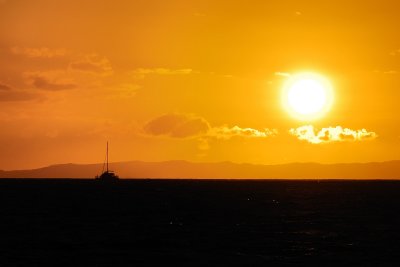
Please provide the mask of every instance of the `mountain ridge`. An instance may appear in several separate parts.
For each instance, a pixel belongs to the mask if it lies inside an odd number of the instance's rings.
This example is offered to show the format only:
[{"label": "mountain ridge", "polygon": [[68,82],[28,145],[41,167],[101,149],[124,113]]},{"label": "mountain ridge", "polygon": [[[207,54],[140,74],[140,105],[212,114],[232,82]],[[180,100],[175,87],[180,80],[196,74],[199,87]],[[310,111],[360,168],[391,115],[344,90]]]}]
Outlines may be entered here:
[{"label": "mountain ridge", "polygon": [[[181,179],[185,178],[194,179],[198,178],[213,179],[326,179],[400,179],[400,160],[396,160],[381,162],[357,163],[344,163],[326,164],[311,162],[302,163],[298,162],[284,164],[266,165],[247,163],[219,162],[214,163],[210,162],[193,162],[182,160],[173,160],[169,161],[155,162],[131,161],[109,163],[110,169],[114,170],[121,178],[142,178]],[[85,164],[65,163],[67,164],[57,164],[35,169],[0,171],[0,178],[91,178],[100,173],[103,165],[99,163]]]}]

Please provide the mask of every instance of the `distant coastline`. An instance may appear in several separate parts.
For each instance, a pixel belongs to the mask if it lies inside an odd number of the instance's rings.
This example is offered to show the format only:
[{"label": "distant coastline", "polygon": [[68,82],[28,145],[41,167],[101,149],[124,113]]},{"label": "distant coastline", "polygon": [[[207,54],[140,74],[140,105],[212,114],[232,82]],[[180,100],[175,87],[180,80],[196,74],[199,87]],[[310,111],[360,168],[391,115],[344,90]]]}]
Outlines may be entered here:
[{"label": "distant coastline", "polygon": [[[385,180],[400,179],[400,161],[396,161],[361,163],[324,164],[312,163],[295,163],[276,165],[241,164],[229,162],[211,163],[197,163],[185,161],[145,162],[138,161],[110,163],[110,168],[118,172],[121,178],[182,179],[381,179]],[[70,164],[59,164],[41,168],[26,170],[0,171],[0,178],[91,178],[98,174],[101,169],[102,164]]]}]

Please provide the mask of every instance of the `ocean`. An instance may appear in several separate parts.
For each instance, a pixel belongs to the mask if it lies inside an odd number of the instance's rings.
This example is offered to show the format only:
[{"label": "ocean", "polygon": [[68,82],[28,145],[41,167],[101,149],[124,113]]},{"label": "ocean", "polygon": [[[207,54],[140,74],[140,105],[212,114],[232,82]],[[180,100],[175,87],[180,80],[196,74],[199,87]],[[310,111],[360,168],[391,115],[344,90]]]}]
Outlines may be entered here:
[{"label": "ocean", "polygon": [[122,180],[116,184],[100,184],[92,180],[54,179],[0,179],[0,266],[162,266],[166,265],[185,266],[294,266],[303,265],[326,266],[400,266],[400,181],[307,180]]}]

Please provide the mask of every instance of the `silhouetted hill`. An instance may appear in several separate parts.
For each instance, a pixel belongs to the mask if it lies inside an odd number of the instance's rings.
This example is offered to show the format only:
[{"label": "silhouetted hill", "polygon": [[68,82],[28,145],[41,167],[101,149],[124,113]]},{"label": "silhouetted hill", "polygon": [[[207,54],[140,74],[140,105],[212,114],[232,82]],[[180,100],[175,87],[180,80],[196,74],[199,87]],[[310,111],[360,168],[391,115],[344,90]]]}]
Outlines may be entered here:
[{"label": "silhouetted hill", "polygon": [[[395,161],[367,163],[333,164],[301,163],[297,163],[277,165],[266,165],[240,164],[228,162],[214,163],[196,163],[184,161],[148,162],[133,161],[133,162],[110,163],[110,169],[115,171],[122,178],[230,178],[234,179],[239,178],[252,178],[256,179],[260,178],[277,179],[333,179],[337,178],[342,179],[400,179],[400,161]],[[0,178],[91,178],[100,173],[103,164],[62,164],[30,170],[0,171]]]}]

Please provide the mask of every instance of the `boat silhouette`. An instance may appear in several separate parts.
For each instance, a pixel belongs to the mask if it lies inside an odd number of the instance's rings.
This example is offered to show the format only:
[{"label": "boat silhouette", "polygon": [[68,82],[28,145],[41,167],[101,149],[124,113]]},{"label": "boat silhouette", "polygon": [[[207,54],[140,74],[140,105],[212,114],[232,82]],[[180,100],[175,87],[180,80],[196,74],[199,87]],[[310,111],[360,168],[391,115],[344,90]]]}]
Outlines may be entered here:
[{"label": "boat silhouette", "polygon": [[[109,158],[108,153],[109,155],[108,141],[107,143],[106,157],[106,161],[107,162],[103,163],[102,174],[99,176],[98,174],[95,178],[95,180],[103,182],[115,182],[119,180],[119,178],[114,172],[109,170]],[[104,172],[104,168],[106,164],[106,169]]]}]

